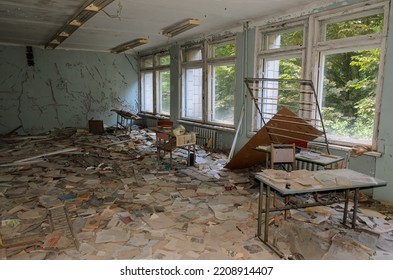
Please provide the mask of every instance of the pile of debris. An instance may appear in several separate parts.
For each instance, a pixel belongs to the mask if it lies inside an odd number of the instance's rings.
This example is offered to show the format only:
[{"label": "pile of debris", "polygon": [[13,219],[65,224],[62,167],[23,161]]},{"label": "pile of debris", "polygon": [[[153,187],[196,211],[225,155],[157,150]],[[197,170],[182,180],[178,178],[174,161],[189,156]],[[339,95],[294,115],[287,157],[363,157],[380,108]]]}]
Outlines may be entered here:
[{"label": "pile of debris", "polygon": [[89,134],[86,130],[70,128],[51,132],[47,135],[3,138],[0,153],[0,216],[1,258],[6,259],[266,259],[277,258],[267,251],[255,236],[257,195],[254,189],[253,172],[230,172],[223,168],[227,161],[226,156],[198,149],[195,167],[187,167],[187,150],[175,149],[172,171],[168,169],[164,158],[158,166],[155,144],[155,134],[148,130],[135,130],[126,133],[120,130],[100,135]]},{"label": "pile of debris", "polygon": [[[100,135],[92,134],[83,129],[68,128],[37,136],[7,136],[0,139],[0,259],[211,259],[279,259],[255,236],[257,231],[258,190],[255,186],[254,175],[261,167],[238,170],[230,170],[223,168],[227,163],[227,156],[197,148],[195,166],[187,166],[187,150],[178,149],[174,150],[172,169],[167,168],[166,159],[158,161],[155,144],[155,133],[147,129],[129,131],[113,130]],[[384,227],[383,232],[376,233],[371,237],[342,227],[335,211],[340,211],[340,205],[292,212],[292,219],[284,222],[276,217],[277,223],[272,229],[275,233],[276,244],[290,255],[297,253],[307,259],[356,258],[390,258],[393,251],[393,241],[391,224],[386,217],[372,218],[369,211],[358,217],[364,226],[372,229]],[[343,253],[356,243],[362,252]],[[308,250],[307,236],[313,236],[313,250]]]}]

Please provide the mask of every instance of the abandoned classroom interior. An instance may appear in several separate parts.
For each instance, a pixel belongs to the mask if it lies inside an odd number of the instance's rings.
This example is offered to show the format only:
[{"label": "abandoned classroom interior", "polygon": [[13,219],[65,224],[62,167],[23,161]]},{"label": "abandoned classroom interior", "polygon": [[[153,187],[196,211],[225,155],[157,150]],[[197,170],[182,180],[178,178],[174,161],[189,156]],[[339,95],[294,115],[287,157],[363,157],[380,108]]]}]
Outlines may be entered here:
[{"label": "abandoned classroom interior", "polygon": [[380,260],[393,258],[393,110],[393,13],[391,1],[364,0],[219,1],[153,0],[0,0],[0,260],[157,259],[183,260],[342,259]]}]

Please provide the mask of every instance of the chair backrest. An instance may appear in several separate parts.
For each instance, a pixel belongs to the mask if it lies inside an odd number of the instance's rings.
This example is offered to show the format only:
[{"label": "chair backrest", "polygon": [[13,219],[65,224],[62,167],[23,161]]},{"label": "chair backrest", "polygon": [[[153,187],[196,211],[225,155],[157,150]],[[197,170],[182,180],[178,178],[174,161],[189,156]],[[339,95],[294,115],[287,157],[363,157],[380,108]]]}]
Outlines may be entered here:
[{"label": "chair backrest", "polygon": [[289,164],[292,166],[292,170],[294,170],[296,166],[295,149],[295,145],[294,143],[292,144],[271,144],[271,168],[274,169],[274,165],[278,163],[285,164],[283,163]]},{"label": "chair backrest", "polygon": [[158,120],[157,122],[157,126],[160,127],[168,127],[172,128],[173,126],[173,121],[167,120]]},{"label": "chair backrest", "polygon": [[158,141],[163,140],[167,141],[171,139],[169,138],[171,138],[169,134],[165,133],[157,132],[156,135]]}]

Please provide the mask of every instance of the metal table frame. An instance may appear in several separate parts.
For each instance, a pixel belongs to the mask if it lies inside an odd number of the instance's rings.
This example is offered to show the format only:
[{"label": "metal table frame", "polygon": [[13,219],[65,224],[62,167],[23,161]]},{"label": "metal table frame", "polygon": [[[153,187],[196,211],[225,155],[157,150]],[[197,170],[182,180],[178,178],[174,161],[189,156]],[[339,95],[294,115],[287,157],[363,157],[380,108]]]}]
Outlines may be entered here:
[{"label": "metal table frame", "polygon": [[[343,219],[343,224],[346,225],[348,213],[349,195],[350,190],[354,190],[353,201],[354,204],[353,209],[352,223],[351,224],[352,228],[356,228],[356,223],[358,207],[358,198],[359,190],[369,188],[382,187],[387,185],[387,182],[349,169],[339,169],[337,170],[327,170],[313,171],[314,175],[316,172],[331,173],[332,175],[345,176],[352,181],[352,186],[333,186],[319,187],[311,186],[306,189],[299,190],[293,189],[287,189],[280,184],[280,185],[274,183],[266,177],[257,174],[255,177],[260,183],[259,192],[258,215],[258,222],[257,237],[281,257],[284,256],[280,250],[273,245],[269,243],[269,235],[268,231],[269,227],[269,218],[270,212],[277,211],[286,211],[292,209],[296,209],[331,204],[338,201],[317,202],[315,203],[308,203],[297,205],[286,205],[283,207],[270,207],[271,191],[275,192],[282,196],[286,197],[293,195],[321,192],[338,191],[344,191],[344,202],[345,200]],[[264,229],[264,233],[262,238],[262,217],[265,212]],[[353,180],[351,178],[361,178],[369,181],[369,183]],[[263,207],[263,197],[265,197],[265,207]]]}]

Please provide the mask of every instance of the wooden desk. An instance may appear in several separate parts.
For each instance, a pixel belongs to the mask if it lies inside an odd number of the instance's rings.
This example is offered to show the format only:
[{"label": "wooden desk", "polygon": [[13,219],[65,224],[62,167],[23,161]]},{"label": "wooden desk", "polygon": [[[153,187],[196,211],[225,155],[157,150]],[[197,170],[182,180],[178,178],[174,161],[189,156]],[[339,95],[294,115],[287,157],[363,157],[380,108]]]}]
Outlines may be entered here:
[{"label": "wooden desk", "polygon": [[[322,154],[307,152],[301,152],[295,154],[296,160],[296,168],[299,169],[317,170],[329,168],[332,169],[336,169],[338,164],[345,159],[340,156]],[[254,149],[258,151],[265,152],[266,160],[266,168],[269,169],[270,155],[270,145],[265,146],[259,146]]]},{"label": "wooden desk", "polygon": [[137,115],[130,112],[125,111],[121,110],[112,109],[111,111],[116,112],[117,114],[117,128],[124,129],[131,129],[131,127],[133,124],[133,120],[136,119],[141,119],[141,117]]},{"label": "wooden desk", "polygon": [[[360,189],[365,189],[386,186],[387,182],[349,169],[325,170],[313,171],[303,170],[293,171],[289,174],[282,170],[267,169],[267,170],[257,173],[255,177],[260,183],[259,194],[258,217],[258,223],[257,236],[262,241],[279,255],[284,256],[279,250],[269,243],[268,230],[270,211],[286,211],[290,209],[296,209],[310,207],[320,205],[326,205],[334,203],[335,201],[308,203],[297,205],[286,205],[282,207],[276,207],[270,208],[271,191],[285,197],[293,195],[321,192],[338,191],[343,191],[345,195],[344,198],[345,204],[343,218],[343,223],[345,226],[348,214],[349,192],[354,190],[353,203],[352,229],[356,226],[356,222],[358,206],[358,195]],[[264,234],[262,239],[262,223],[263,213],[265,213],[264,218]],[[265,207],[263,207],[263,198],[265,198]]]},{"label": "wooden desk", "polygon": [[[172,128],[162,127],[155,127],[150,129],[156,132],[157,142],[157,146],[158,162],[160,159],[160,150],[164,150],[164,156],[166,151],[170,152],[171,160],[171,166],[172,164],[172,150],[176,148],[183,148],[181,147],[187,148],[188,153],[187,162],[188,167],[192,164],[195,159],[191,159],[191,147],[195,158],[196,155],[195,150],[196,138],[195,133],[191,132],[183,134],[184,135],[175,136],[172,131]],[[162,144],[160,140],[164,141]]]}]

